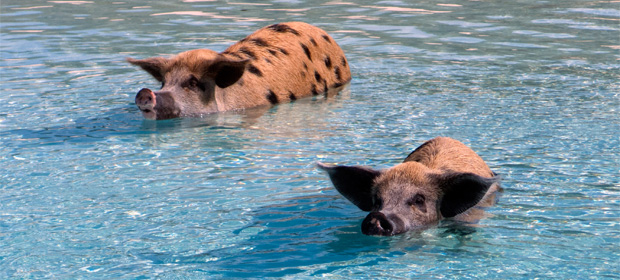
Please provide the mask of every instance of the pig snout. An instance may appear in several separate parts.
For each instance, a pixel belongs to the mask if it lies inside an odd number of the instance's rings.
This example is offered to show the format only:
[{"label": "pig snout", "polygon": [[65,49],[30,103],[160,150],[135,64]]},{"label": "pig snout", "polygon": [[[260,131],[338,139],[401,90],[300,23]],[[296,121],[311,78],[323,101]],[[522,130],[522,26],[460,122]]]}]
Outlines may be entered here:
[{"label": "pig snout", "polygon": [[399,229],[398,222],[399,218],[395,217],[389,217],[384,214],[380,212],[371,212],[364,220],[362,223],[362,233],[368,235],[374,235],[389,236],[397,234],[402,230]]},{"label": "pig snout", "polygon": [[153,120],[157,118],[156,113],[154,109],[156,105],[156,96],[151,90],[147,88],[142,88],[138,93],[135,98],[135,102],[138,107],[142,113],[143,117],[147,119],[151,119]]},{"label": "pig snout", "polygon": [[156,104],[156,99],[155,95],[151,90],[147,88],[142,88],[138,93],[135,98],[135,102],[139,109],[144,113],[148,113],[152,112]]}]

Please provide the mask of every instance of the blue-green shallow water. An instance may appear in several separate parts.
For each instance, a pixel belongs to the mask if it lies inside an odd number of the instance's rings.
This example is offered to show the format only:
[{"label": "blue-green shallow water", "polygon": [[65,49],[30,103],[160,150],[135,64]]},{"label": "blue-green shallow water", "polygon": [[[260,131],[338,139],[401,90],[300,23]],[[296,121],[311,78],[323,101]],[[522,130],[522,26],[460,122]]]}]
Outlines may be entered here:
[{"label": "blue-green shallow water", "polygon": [[[251,4],[238,1],[40,1],[1,1],[0,12],[0,278],[105,279],[273,277],[284,278],[523,278],[554,278],[559,279],[620,278],[620,263],[620,3],[616,1],[363,1],[276,1]],[[272,108],[161,122],[144,121],[132,102],[137,89],[158,86],[149,76],[124,62],[124,58],[166,55],[203,47],[219,51],[264,25],[293,19],[313,23],[327,30],[346,51],[354,77],[349,89],[330,99],[306,99]],[[422,142],[438,135],[454,137],[473,147],[503,179],[504,194],[477,228],[449,225],[389,238],[363,236],[358,227],[365,214],[337,194],[326,177],[314,168],[315,162],[371,165],[383,169],[399,162]]]}]

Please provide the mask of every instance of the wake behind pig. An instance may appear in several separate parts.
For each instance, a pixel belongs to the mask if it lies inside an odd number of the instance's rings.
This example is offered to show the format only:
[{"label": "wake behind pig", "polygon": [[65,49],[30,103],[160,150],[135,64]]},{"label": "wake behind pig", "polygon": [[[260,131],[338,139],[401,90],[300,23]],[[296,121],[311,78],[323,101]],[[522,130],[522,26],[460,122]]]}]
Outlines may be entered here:
[{"label": "wake behind pig", "polygon": [[265,105],[273,105],[315,95],[341,91],[351,80],[350,68],[343,51],[330,35],[320,28],[301,22],[286,22],[267,26],[253,33],[220,53],[206,49],[190,50],[169,58],[157,57],[142,59],[127,58],[127,62],[142,68],[162,84],[161,89],[156,91],[146,88],[141,89],[136,96],[135,102],[145,118],[156,120],[198,116],[211,113],[248,108]]}]

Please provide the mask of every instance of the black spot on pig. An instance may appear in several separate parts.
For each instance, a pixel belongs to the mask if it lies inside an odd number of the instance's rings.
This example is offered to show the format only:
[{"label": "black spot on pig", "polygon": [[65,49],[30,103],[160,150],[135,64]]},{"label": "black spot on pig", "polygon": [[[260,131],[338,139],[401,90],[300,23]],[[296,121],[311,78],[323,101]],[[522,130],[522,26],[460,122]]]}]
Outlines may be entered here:
[{"label": "black spot on pig", "polygon": [[227,52],[223,52],[223,54],[226,54],[239,59],[243,59],[244,57],[239,54],[240,53],[225,51]]},{"label": "black spot on pig", "polygon": [[330,69],[332,68],[332,65],[331,58],[327,56],[328,57],[325,57],[324,61],[327,68]]},{"label": "black spot on pig", "polygon": [[334,71],[336,78],[337,81],[341,81],[341,71],[339,66],[336,66],[334,69]]},{"label": "black spot on pig", "polygon": [[289,55],[289,52],[286,50],[282,48],[279,48],[279,50],[282,54],[287,55]]},{"label": "black spot on pig", "polygon": [[293,101],[296,100],[297,100],[297,98],[293,92],[291,91],[289,91],[289,99]]},{"label": "black spot on pig", "polygon": [[326,42],[331,43],[331,40],[328,35],[324,34],[323,36],[322,34],[322,37]]},{"label": "black spot on pig", "polygon": [[311,62],[312,60],[311,54],[309,49],[305,44],[301,43],[300,44],[306,55],[309,59]]},{"label": "black spot on pig", "polygon": [[248,69],[249,72],[258,76],[261,77],[263,76],[261,71],[253,65],[251,64],[249,64],[247,69]]},{"label": "black spot on pig", "polygon": [[269,47],[269,44],[264,40],[260,38],[255,38],[250,40],[252,43],[260,47]]},{"label": "black spot on pig", "polygon": [[267,27],[277,32],[286,33],[284,32],[289,32],[298,36],[300,35],[299,32],[287,25],[283,24],[274,24]]},{"label": "black spot on pig", "polygon": [[244,54],[246,54],[249,58],[254,59],[256,58],[256,56],[254,52],[250,50],[245,47],[241,47],[239,51]]},{"label": "black spot on pig", "polygon": [[269,102],[273,105],[274,105],[280,102],[279,101],[277,95],[271,90],[269,90],[267,96],[266,96]]},{"label": "black spot on pig", "polygon": [[311,38],[310,41],[316,48],[318,45],[316,41],[315,42],[314,38]]},{"label": "black spot on pig", "polygon": [[316,96],[317,95],[320,93],[317,91],[316,85],[313,84],[311,89],[312,95]]},{"label": "black spot on pig", "polygon": [[316,81],[320,83],[322,80],[322,78],[320,74],[316,71],[314,73]]}]

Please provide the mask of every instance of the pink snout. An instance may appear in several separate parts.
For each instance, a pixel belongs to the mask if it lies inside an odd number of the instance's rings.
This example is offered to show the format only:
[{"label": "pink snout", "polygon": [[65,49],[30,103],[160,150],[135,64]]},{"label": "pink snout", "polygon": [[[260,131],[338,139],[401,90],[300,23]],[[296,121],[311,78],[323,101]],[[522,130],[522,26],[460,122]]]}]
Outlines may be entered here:
[{"label": "pink snout", "polygon": [[156,99],[155,95],[151,90],[147,88],[142,88],[138,93],[135,98],[135,102],[139,109],[144,113],[151,113],[156,104]]},{"label": "pink snout", "polygon": [[156,96],[151,90],[147,88],[142,88],[138,93],[135,98],[135,102],[138,107],[142,113],[143,117],[154,120],[158,117],[154,109],[156,105]]}]

